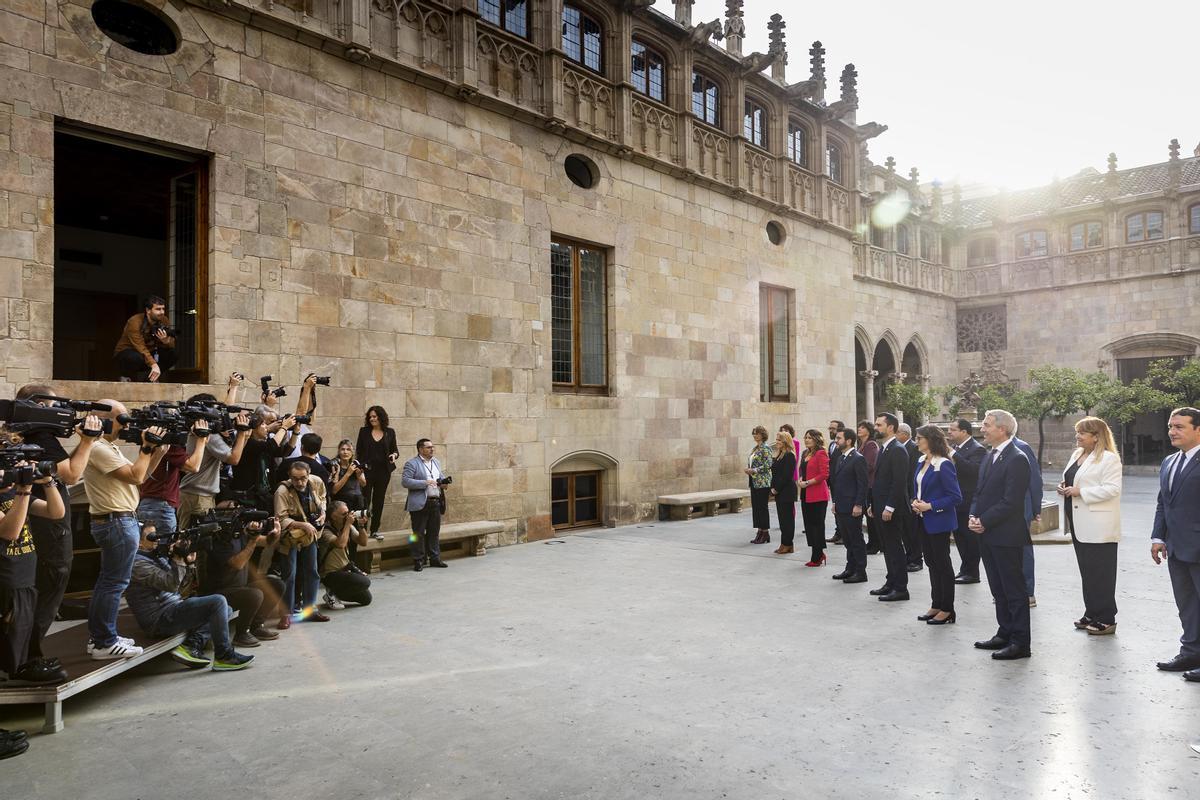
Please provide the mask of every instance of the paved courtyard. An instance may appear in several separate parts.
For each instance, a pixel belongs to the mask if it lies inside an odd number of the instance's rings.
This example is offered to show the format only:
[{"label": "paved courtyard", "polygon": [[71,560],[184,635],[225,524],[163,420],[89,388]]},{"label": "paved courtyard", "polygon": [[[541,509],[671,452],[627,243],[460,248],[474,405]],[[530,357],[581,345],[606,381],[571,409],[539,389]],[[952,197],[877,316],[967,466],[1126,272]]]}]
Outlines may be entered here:
[{"label": "paved courtyard", "polygon": [[[927,602],[927,574],[912,575],[913,602],[880,604],[866,592],[882,581],[882,557],[871,557],[871,583],[849,587],[829,579],[843,561],[836,547],[829,568],[805,569],[803,556],[774,557],[766,546],[752,546],[749,513],[688,522],[646,524],[494,550],[484,558],[455,559],[448,570],[398,571],[375,581],[376,604],[335,613],[333,623],[300,625],[256,650],[254,668],[238,674],[186,673],[165,657],[66,703],[63,733],[33,736],[29,753],[0,765],[0,796],[7,798],[319,797],[354,798],[724,798],[875,797],[1020,798],[1196,798],[1200,792],[1200,759],[1187,746],[1200,735],[1200,686],[1154,669],[1154,661],[1176,654],[1179,627],[1165,569],[1149,562],[1147,538],[1153,511],[1154,479],[1127,478],[1119,585],[1119,631],[1114,637],[1087,637],[1069,624],[1082,612],[1072,548],[1040,545],[1032,660],[998,664],[970,644],[995,630],[987,585],[960,587],[958,625],[934,629],[914,621]],[[40,707],[0,707],[0,726],[38,728]]]}]

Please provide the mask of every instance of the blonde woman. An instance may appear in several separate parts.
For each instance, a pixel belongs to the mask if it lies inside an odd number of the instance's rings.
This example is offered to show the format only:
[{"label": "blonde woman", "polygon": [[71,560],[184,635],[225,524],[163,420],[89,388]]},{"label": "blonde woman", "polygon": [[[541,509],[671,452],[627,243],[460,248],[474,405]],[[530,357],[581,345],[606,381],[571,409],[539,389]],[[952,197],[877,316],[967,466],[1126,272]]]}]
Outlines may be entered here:
[{"label": "blonde woman", "polygon": [[1085,417],[1075,424],[1077,448],[1072,455],[1057,491],[1062,498],[1067,529],[1071,534],[1081,576],[1085,611],[1083,617],[1074,623],[1076,628],[1096,636],[1115,632],[1117,555],[1121,529],[1120,498],[1122,487],[1122,466],[1110,429],[1104,421],[1095,417]]},{"label": "blonde woman", "polygon": [[781,431],[776,434],[776,438],[772,453],[772,472],[771,493],[776,501],[776,513],[781,533],[781,547],[776,552],[780,554],[792,553],[795,525],[795,508],[798,492],[795,476],[797,465],[793,439],[787,431]]},{"label": "blonde woman", "polygon": [[756,537],[749,543],[754,544],[770,543],[769,533],[770,525],[769,504],[772,476],[772,451],[767,443],[769,436],[766,428],[760,425],[751,430],[755,444],[749,455],[747,465],[744,471],[747,475],[751,494],[752,512],[752,522],[756,529]]}]

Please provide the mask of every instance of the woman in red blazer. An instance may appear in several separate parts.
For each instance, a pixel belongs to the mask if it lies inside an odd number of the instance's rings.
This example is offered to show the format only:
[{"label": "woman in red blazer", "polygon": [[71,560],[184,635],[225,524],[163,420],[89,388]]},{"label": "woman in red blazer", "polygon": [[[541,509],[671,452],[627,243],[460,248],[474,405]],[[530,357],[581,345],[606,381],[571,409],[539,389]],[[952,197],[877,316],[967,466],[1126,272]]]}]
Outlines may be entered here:
[{"label": "woman in red blazer", "polygon": [[828,481],[830,470],[829,459],[821,433],[815,429],[808,429],[803,437],[804,449],[799,466],[801,510],[806,539],[812,551],[810,561],[804,566],[815,567],[826,564],[825,545],[825,519],[830,495]]}]

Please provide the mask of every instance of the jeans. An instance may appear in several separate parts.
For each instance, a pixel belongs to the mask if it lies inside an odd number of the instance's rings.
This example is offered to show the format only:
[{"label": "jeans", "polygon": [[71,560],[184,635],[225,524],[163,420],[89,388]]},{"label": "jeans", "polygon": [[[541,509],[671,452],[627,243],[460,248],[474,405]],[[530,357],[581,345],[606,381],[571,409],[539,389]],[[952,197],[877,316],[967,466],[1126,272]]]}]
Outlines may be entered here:
[{"label": "jeans", "polygon": [[[113,362],[116,369],[121,376],[129,378],[135,382],[148,382],[150,369],[145,363],[143,358],[137,350],[130,348],[119,352],[113,356]],[[177,360],[177,354],[173,348],[163,348],[156,352],[156,360],[160,368],[161,376],[159,380],[165,382],[168,371],[172,368]]]},{"label": "jeans", "polygon": [[189,633],[184,643],[194,649],[202,651],[211,636],[215,656],[219,659],[227,657],[233,653],[228,627],[229,607],[224,597],[220,595],[188,598],[177,603],[163,612],[150,634],[163,637],[185,632]]},{"label": "jeans", "polygon": [[88,608],[88,629],[91,638],[97,648],[106,648],[115,643],[117,636],[116,624],[121,596],[129,585],[132,567],[140,538],[140,532],[137,520],[132,517],[118,517],[103,522],[91,521],[91,534],[100,549],[100,569]]},{"label": "jeans", "polygon": [[175,531],[177,527],[176,510],[164,499],[147,497],[140,500],[137,509],[138,519],[145,524],[153,524],[159,534]]},{"label": "jeans", "polygon": [[325,585],[329,592],[340,600],[365,606],[370,604],[372,598],[369,590],[370,582],[369,577],[361,573],[347,570],[327,573],[323,579]]},{"label": "jeans", "polygon": [[[280,576],[284,582],[283,596],[284,614],[298,606],[302,609],[316,606],[320,582],[317,564],[317,546],[315,542],[307,546],[294,547],[289,551],[280,555]],[[299,598],[294,595],[297,579],[297,568],[299,568]]]},{"label": "jeans", "polygon": [[421,509],[409,512],[414,536],[410,539],[410,550],[414,563],[440,561],[440,538],[441,516],[440,506],[436,498],[427,498],[425,506]]}]

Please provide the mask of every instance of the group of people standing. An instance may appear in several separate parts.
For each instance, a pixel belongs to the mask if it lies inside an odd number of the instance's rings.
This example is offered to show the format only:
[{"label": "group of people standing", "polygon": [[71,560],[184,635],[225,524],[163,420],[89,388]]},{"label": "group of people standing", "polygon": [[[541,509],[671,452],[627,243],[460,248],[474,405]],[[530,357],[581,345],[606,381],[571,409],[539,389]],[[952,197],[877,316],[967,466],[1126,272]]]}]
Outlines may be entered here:
[{"label": "group of people standing", "polygon": [[[807,568],[826,564],[825,517],[831,501],[836,531],[828,541],[846,546],[846,567],[832,578],[850,584],[867,582],[867,555],[883,552],[886,569],[885,583],[869,592],[883,602],[909,601],[908,574],[928,568],[931,600],[929,609],[916,619],[931,626],[956,623],[955,586],[979,583],[981,563],[994,599],[998,626],[995,635],[974,645],[999,661],[1030,657],[1030,608],[1035,606],[1031,524],[1040,517],[1043,480],[1031,447],[1016,437],[1017,421],[1008,411],[988,411],[980,428],[984,445],[975,440],[973,422],[963,419],[950,423],[949,434],[933,424],[913,430],[888,412],[850,429],[838,420],[829,421],[829,446],[819,430],[806,430],[802,447],[793,444],[793,428],[784,424],[769,447],[766,428],[757,426],[746,470],[750,484],[756,544],[770,542],[769,499],[774,498],[782,542],[776,554],[792,554],[797,500],[811,554]],[[1112,634],[1116,627],[1115,585],[1120,524],[1121,463],[1111,431],[1103,420],[1089,416],[1076,423],[1076,446],[1057,488],[1080,569],[1084,611],[1073,627],[1095,635]],[[1194,617],[1185,618],[1184,657],[1189,669],[1200,668],[1200,599]],[[1187,589],[1190,570],[1172,569],[1177,597]],[[961,561],[956,574],[951,555],[952,535]],[[1200,598],[1200,582],[1194,582],[1192,598]],[[1195,420],[1200,446],[1200,415]]]}]

